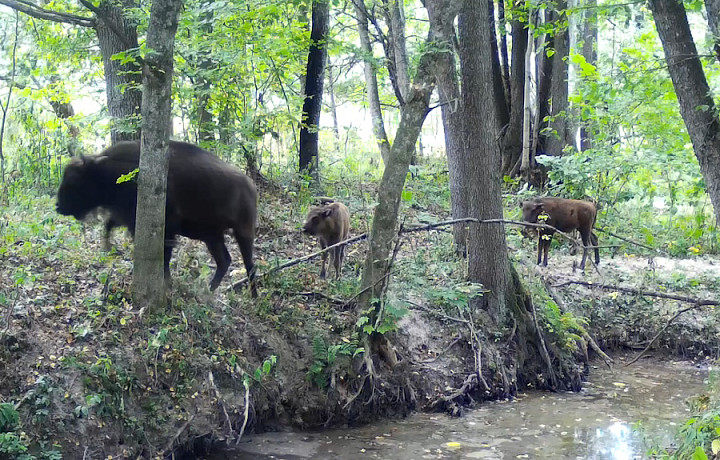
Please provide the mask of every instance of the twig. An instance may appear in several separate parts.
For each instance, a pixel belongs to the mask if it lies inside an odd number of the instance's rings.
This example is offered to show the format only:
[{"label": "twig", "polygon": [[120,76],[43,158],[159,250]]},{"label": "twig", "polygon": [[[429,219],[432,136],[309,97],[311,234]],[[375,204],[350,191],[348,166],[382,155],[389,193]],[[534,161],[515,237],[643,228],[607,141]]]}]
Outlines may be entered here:
[{"label": "twig", "polygon": [[[358,242],[367,238],[369,234],[365,233],[348,239],[327,247],[324,249],[300,258],[292,260],[278,266],[274,267],[266,272],[265,273],[256,275],[257,278],[263,278],[277,272],[285,269],[313,259],[339,246],[352,244]],[[232,286],[227,290],[234,289],[238,289],[248,282],[248,278],[246,277],[231,285]]]},{"label": "twig", "polygon": [[[510,224],[528,227],[548,229],[554,231],[574,244],[579,247],[585,247],[573,237],[566,233],[561,231],[554,227],[546,224],[540,224],[525,222],[502,219],[491,219],[481,220],[473,218],[459,218],[435,223],[422,226],[400,229],[398,234],[404,234],[429,230],[464,222],[469,222],[483,224]],[[311,260],[335,248],[340,246],[353,244],[368,238],[368,232],[357,236],[337,243],[317,252],[286,262],[273,268],[262,274],[255,275],[258,278],[263,278],[282,270]],[[229,286],[228,290],[232,289],[236,290],[244,285],[248,282],[248,278],[246,277]],[[594,248],[594,246],[587,246],[587,248]]]},{"label": "twig", "polygon": [[540,327],[537,319],[537,315],[535,306],[531,298],[529,301],[531,308],[531,313],[535,328],[537,332],[541,347],[540,348],[542,356],[546,363],[551,383],[554,389],[558,389],[557,381],[557,377],[552,366],[552,362]]},{"label": "twig", "polygon": [[404,301],[413,306],[432,315],[434,315],[444,319],[465,324],[467,324],[470,322],[468,320],[461,318],[453,317],[435,310],[433,310],[424,306],[409,300],[405,299]]},{"label": "twig", "polygon": [[618,235],[601,228],[594,229],[597,230],[608,235],[626,242],[634,245],[648,249],[657,253],[667,254],[666,252],[650,246],[640,243]]},{"label": "twig", "polygon": [[247,425],[249,417],[249,392],[250,388],[248,382],[243,382],[245,389],[245,401],[244,416],[244,420],[240,431],[236,439],[235,445],[238,445],[243,435]]},{"label": "twig", "polygon": [[194,413],[178,430],[175,435],[168,443],[165,448],[166,453],[171,451],[173,446],[177,440],[188,427],[195,417]]},{"label": "twig", "polygon": [[389,276],[390,276],[391,272],[386,272],[382,277],[377,280],[371,285],[361,290],[352,297],[347,301],[345,302],[341,308],[342,310],[346,307],[354,300],[364,293],[373,288],[382,281]]},{"label": "twig", "polygon": [[208,379],[210,386],[213,390],[218,400],[218,402],[223,410],[228,426],[229,432],[232,434],[233,431],[232,424],[227,411],[223,402],[222,397],[214,381],[214,377],[212,371],[208,371]]},{"label": "twig", "polygon": [[428,359],[420,361],[417,361],[416,364],[426,364],[431,363],[435,361],[448,351],[454,346],[461,340],[462,340],[462,337],[457,337],[446,347],[444,349],[437,353],[435,357],[433,358]]},{"label": "twig", "polygon": [[625,287],[603,284],[595,284],[590,282],[569,280],[569,281],[554,285],[553,287],[562,287],[573,284],[581,285],[591,288],[595,288],[607,290],[623,292],[633,294],[667,299],[696,304],[698,306],[720,306],[720,301],[705,299],[700,299],[674,294],[668,294]]},{"label": "twig", "polygon": [[344,300],[340,299],[324,294],[320,292],[312,291],[307,292],[286,292],[285,294],[289,296],[295,296],[316,297],[325,299],[332,303],[342,305],[346,303]]},{"label": "twig", "polygon": [[671,325],[674,320],[682,314],[688,311],[696,309],[706,305],[714,305],[712,304],[704,304],[698,303],[694,305],[680,310],[673,316],[669,319],[665,325],[653,338],[650,342],[637,356],[627,363],[626,362],[625,367],[629,366],[634,363],[641,358],[644,354],[654,343],[665,330]]}]

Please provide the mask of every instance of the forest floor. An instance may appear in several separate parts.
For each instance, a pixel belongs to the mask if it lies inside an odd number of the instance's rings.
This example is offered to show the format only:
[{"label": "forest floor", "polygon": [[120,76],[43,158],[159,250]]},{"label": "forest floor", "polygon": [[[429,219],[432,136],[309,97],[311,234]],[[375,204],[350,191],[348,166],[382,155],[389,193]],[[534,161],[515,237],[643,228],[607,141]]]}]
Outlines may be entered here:
[{"label": "forest floor", "polygon": [[[346,248],[347,260],[340,280],[320,280],[318,259],[283,270],[261,281],[261,298],[253,303],[246,293],[234,293],[230,285],[245,275],[235,243],[227,239],[234,264],[215,295],[206,289],[213,265],[202,243],[181,238],[173,259],[171,300],[167,311],[136,312],[129,300],[132,246],[125,232],[115,232],[113,251],[101,250],[101,221],[93,217],[83,224],[56,215],[51,196],[22,199],[0,213],[0,402],[11,402],[21,415],[21,440],[38,452],[62,451],[67,458],[146,458],[182,445],[231,440],[244,430],[298,429],[358,423],[382,416],[402,416],[414,409],[428,409],[441,398],[461,387],[473,365],[472,352],[456,315],[464,294],[465,263],[455,256],[449,231],[418,232],[404,237],[387,300],[399,318],[393,341],[404,359],[400,370],[384,376],[388,389],[369,405],[354,399],[356,389],[362,387],[353,357],[359,346],[355,332],[357,319],[348,304],[357,293],[365,243]],[[603,349],[642,349],[686,303],[569,283],[577,281],[716,300],[720,287],[720,258],[709,256],[675,259],[622,254],[611,258],[603,251],[597,272],[589,265],[584,274],[572,268],[580,256],[568,256],[567,245],[552,248],[548,268],[535,266],[535,242],[521,238],[517,228],[507,230],[510,256],[531,291],[545,331],[565,323],[583,324]],[[281,193],[266,193],[260,207],[257,260],[261,274],[282,262],[317,251],[317,242],[299,232],[307,209]],[[701,361],[720,356],[718,314],[706,307],[682,313],[660,336],[651,351]],[[405,209],[406,224],[432,223],[448,217],[440,206],[429,205]],[[352,200],[354,235],[368,228],[370,204]],[[550,285],[556,294],[551,300],[543,287]]]}]

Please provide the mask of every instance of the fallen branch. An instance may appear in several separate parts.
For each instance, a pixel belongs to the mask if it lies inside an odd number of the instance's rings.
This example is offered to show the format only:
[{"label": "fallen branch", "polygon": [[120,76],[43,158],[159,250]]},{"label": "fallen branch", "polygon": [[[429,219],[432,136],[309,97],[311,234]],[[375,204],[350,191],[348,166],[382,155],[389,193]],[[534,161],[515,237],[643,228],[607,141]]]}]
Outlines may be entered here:
[{"label": "fallen branch", "polygon": [[648,249],[657,253],[667,254],[666,252],[658,250],[658,249],[629,239],[613,233],[601,228],[595,228],[599,231],[613,237],[634,245]]},{"label": "fallen branch", "polygon": [[[639,360],[645,353],[654,343],[665,330],[670,326],[675,319],[685,312],[699,308],[708,304],[702,304],[698,303],[690,307],[685,308],[678,311],[674,316],[669,319],[665,325],[653,338],[648,344],[637,356],[627,363],[626,362],[625,367],[629,366]],[[709,304],[711,305],[717,305],[715,304]]]},{"label": "fallen branch", "polygon": [[[367,238],[369,234],[365,233],[360,235],[340,242],[327,247],[324,249],[300,258],[289,261],[273,268],[262,274],[258,274],[256,278],[263,278],[285,269],[313,259],[337,247],[348,245],[361,241]],[[239,281],[231,285],[231,286],[228,290],[232,289],[236,290],[244,285],[248,282],[248,278],[246,277]]]},{"label": "fallen branch", "polygon": [[[581,248],[585,247],[578,241],[567,233],[563,232],[552,226],[548,225],[502,219],[491,219],[481,220],[473,218],[459,218],[416,227],[402,228],[398,231],[399,235],[410,233],[430,230],[463,222],[485,224],[510,224],[535,228],[540,228],[552,230],[568,240],[575,245]],[[287,268],[312,260],[337,247],[353,244],[368,238],[368,234],[365,233],[337,243],[317,252],[286,262],[273,268],[262,274],[258,274],[256,278],[264,278]],[[248,283],[248,278],[246,277],[229,286],[228,290],[232,289],[236,290]],[[596,246],[587,246],[587,248],[593,248]]]},{"label": "fallen branch", "polygon": [[319,298],[327,300],[332,303],[341,305],[345,304],[345,301],[319,292],[313,291],[307,292],[289,292],[283,293],[289,296],[299,296],[312,297]]},{"label": "fallen branch", "polygon": [[720,306],[720,301],[705,299],[698,299],[686,296],[675,294],[667,294],[658,292],[648,291],[633,288],[603,284],[597,284],[589,282],[570,280],[553,286],[556,288],[567,286],[573,284],[594,288],[628,293],[637,295],[661,298],[696,304],[698,306]]}]

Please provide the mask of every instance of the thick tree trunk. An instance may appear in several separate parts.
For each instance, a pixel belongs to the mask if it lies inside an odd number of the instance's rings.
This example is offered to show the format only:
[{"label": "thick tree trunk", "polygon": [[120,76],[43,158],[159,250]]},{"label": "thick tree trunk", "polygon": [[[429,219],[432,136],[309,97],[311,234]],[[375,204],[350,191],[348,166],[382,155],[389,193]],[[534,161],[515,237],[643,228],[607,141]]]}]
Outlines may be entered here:
[{"label": "thick tree trunk", "polygon": [[[510,115],[509,122],[502,139],[502,158],[501,175],[515,175],[518,170],[518,163],[521,157],[522,149],[524,113],[525,105],[526,54],[528,42],[528,29],[514,16],[511,25],[512,42],[513,44],[511,53],[512,63],[512,73],[510,79]],[[515,8],[520,9],[525,4],[524,0],[515,1]]]},{"label": "thick tree trunk", "polygon": [[650,0],[649,5],[654,17],[657,30],[663,45],[669,72],[679,103],[680,111],[692,142],[695,154],[699,162],[701,171],[705,180],[707,190],[715,211],[716,221],[720,226],[720,124],[713,99],[691,33],[683,3],[679,0]]},{"label": "thick tree trunk", "polygon": [[312,7],[312,19],[311,44],[308,56],[305,90],[305,99],[302,111],[302,125],[300,133],[299,170],[309,172],[316,180],[318,177],[319,133],[319,124],[322,107],[322,101],[324,81],[324,72],[327,59],[327,40],[329,28],[329,15],[330,5],[329,0],[315,0]]},{"label": "thick tree trunk", "polygon": [[390,145],[385,128],[380,103],[376,69],[368,29],[368,18],[361,0],[353,0],[358,23],[358,33],[363,54],[362,58],[364,62],[364,72],[367,91],[368,105],[370,110],[374,133],[383,161],[386,163],[390,153]]},{"label": "thick tree trunk", "polygon": [[[584,13],[583,36],[582,54],[586,62],[595,66],[597,59],[597,38],[598,34],[597,21],[597,0],[585,0],[586,8]],[[592,146],[592,139],[591,134],[583,124],[580,130],[580,147],[581,151],[589,150]]]},{"label": "thick tree trunk", "polygon": [[134,60],[122,65],[122,60],[113,60],[112,56],[118,53],[138,49],[138,42],[136,24],[125,15],[125,10],[137,7],[137,0],[123,0],[119,2],[103,0],[97,11],[96,30],[104,65],[107,99],[109,113],[113,120],[113,125],[111,129],[111,143],[123,140],[136,140],[140,138],[140,132],[137,118],[141,112],[141,105],[142,99],[140,67]]},{"label": "thick tree trunk", "polygon": [[133,279],[133,298],[139,307],[159,307],[164,304],[164,258],[170,255],[164,255],[165,237],[165,220],[169,142],[172,126],[171,106],[174,40],[183,1],[179,0],[153,0],[151,8],[146,44],[149,51],[146,55],[143,71],[142,126],[140,165],[139,163],[137,217],[136,222]]},{"label": "thick tree trunk", "polygon": [[554,15],[556,19],[556,31],[553,42],[555,52],[552,57],[552,75],[550,89],[551,108],[550,112],[551,120],[548,127],[552,130],[546,137],[545,144],[545,153],[557,156],[561,156],[564,148],[568,143],[569,134],[567,114],[568,106],[568,67],[567,58],[569,54],[569,32],[567,27],[561,24],[567,17],[564,11],[567,7],[567,1],[561,0],[557,2],[558,11],[562,12]]},{"label": "thick tree trunk", "polygon": [[[444,132],[446,153],[449,173],[449,185],[451,196],[451,211],[453,219],[467,217],[468,213],[467,204],[462,188],[465,182],[464,175],[462,125],[462,116],[460,104],[460,94],[454,45],[456,38],[454,23],[454,19],[457,15],[459,4],[450,0],[443,0],[443,2],[431,2],[426,5],[431,22],[439,25],[434,30],[437,47],[444,51],[439,55],[438,65],[437,82]],[[467,250],[467,228],[465,224],[456,224],[453,228],[453,239],[458,254],[465,255]],[[451,7],[441,4],[451,2]]]},{"label": "thick tree trunk", "polygon": [[[496,143],[497,135],[497,112],[502,108],[489,105],[487,101],[497,100],[494,96],[495,87],[492,54],[497,52],[492,47],[494,30],[488,25],[489,4],[485,1],[464,0],[459,15],[460,56],[462,84],[463,118],[465,125],[463,133],[466,156],[467,181],[465,189],[470,207],[470,216],[479,219],[502,218],[503,214],[501,193],[500,158]],[[489,317],[502,324],[506,314],[506,295],[509,267],[503,226],[471,224],[468,252],[468,274],[470,281],[481,283],[488,291],[480,298],[473,299],[472,303],[488,312]]]}]

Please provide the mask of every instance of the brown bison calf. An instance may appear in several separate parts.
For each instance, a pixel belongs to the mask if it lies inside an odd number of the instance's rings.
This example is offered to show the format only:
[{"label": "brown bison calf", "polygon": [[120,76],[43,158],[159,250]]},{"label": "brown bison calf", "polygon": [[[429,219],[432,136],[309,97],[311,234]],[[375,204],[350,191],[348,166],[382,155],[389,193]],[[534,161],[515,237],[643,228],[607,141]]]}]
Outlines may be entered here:
[{"label": "brown bison calf", "polygon": [[[330,204],[312,208],[308,214],[307,220],[303,227],[304,232],[317,237],[320,243],[322,249],[347,239],[349,232],[349,213],[347,207],[343,204],[339,202],[333,202]],[[335,248],[330,251],[333,256],[333,264],[335,268],[336,275],[336,279],[340,277],[340,272],[344,257],[344,245]],[[328,252],[322,254],[322,267],[320,275],[323,280],[326,276],[326,268]]]},{"label": "brown bison calf", "polygon": [[[587,256],[587,246],[594,246],[595,260],[596,265],[600,263],[597,237],[592,231],[596,218],[596,209],[593,203],[586,201],[558,198],[545,197],[527,201],[521,203],[523,214],[523,220],[530,223],[543,223],[554,227],[558,230],[567,233],[577,229],[580,234],[584,247],[580,268],[584,270]],[[547,266],[548,251],[554,234],[553,230],[538,227],[537,232],[539,236],[538,243],[538,263]],[[548,216],[546,220],[539,220],[541,213]]]},{"label": "brown bison calf", "polygon": [[[169,165],[167,186],[164,261],[165,274],[169,277],[169,266],[176,234],[203,241],[217,264],[216,271],[210,283],[210,290],[216,289],[230,266],[231,258],[224,241],[224,230],[232,229],[239,246],[250,283],[252,295],[257,296],[253,258],[253,249],[257,208],[257,192],[253,181],[234,167],[224,162],[210,152],[188,143],[171,141],[169,148]],[[56,208],[59,213],[81,219],[98,207],[108,210],[110,215],[105,224],[106,239],[114,227],[125,226],[134,236],[137,201],[137,182],[132,180],[117,184],[117,178],[139,167],[140,141],[118,142],[98,155],[76,158],[67,165],[58,191]]]}]

